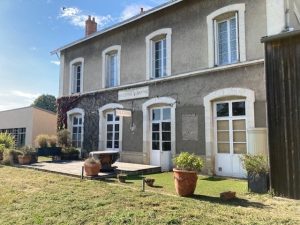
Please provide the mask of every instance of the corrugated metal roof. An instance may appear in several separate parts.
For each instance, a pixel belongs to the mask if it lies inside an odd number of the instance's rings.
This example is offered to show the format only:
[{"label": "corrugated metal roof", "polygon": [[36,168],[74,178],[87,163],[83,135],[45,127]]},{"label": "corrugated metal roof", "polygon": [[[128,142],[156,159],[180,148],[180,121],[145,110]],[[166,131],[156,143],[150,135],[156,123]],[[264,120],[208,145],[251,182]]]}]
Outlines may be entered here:
[{"label": "corrugated metal roof", "polygon": [[170,1],[158,6],[151,9],[126,20],[109,27],[99,31],[86,37],[80,39],[76,41],[70,43],[51,52],[51,54],[55,54],[62,51],[63,50],[69,48],[73,46],[91,39],[118,28],[143,18],[151,14],[171,6],[183,1],[184,0],[172,0]]}]

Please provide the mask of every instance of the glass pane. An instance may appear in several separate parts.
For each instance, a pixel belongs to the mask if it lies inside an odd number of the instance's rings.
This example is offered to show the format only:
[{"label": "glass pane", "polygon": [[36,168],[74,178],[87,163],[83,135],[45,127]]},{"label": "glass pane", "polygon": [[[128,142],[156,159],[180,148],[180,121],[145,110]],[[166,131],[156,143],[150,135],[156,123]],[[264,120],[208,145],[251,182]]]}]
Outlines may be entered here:
[{"label": "glass pane", "polygon": [[119,121],[119,116],[116,116],[115,119],[115,121]]},{"label": "glass pane", "polygon": [[162,145],[162,151],[171,151],[171,142],[163,142]]},{"label": "glass pane", "polygon": [[227,120],[223,120],[221,121],[217,121],[217,130],[229,130],[229,121]]},{"label": "glass pane", "polygon": [[233,116],[244,116],[246,114],[245,111],[245,102],[236,102],[232,103],[232,110]]},{"label": "glass pane", "polygon": [[237,60],[237,28],[236,19],[235,17],[230,20],[230,44],[231,58],[231,62],[236,62]]},{"label": "glass pane", "polygon": [[82,122],[82,118],[79,118],[79,123],[81,126]]},{"label": "glass pane", "polygon": [[72,141],[78,140],[77,139],[77,134],[73,134],[72,137]]},{"label": "glass pane", "polygon": [[171,123],[169,122],[162,122],[162,130],[165,131],[171,131]]},{"label": "glass pane", "polygon": [[112,141],[107,141],[107,146],[105,147],[109,148],[112,148]]},{"label": "glass pane", "polygon": [[160,136],[158,132],[154,132],[156,133],[152,133],[152,140],[157,141],[161,140],[160,139]]},{"label": "glass pane", "polygon": [[115,134],[115,140],[118,141],[119,139],[119,133],[117,131]]},{"label": "glass pane", "polygon": [[112,132],[113,130],[113,125],[112,124],[108,124],[107,126],[107,130],[108,132]]},{"label": "glass pane", "polygon": [[171,141],[171,132],[163,132],[162,135],[162,140],[165,141]]},{"label": "glass pane", "polygon": [[223,130],[222,132],[218,132],[217,134],[217,138],[218,142],[229,142],[229,131],[225,131],[225,133]]},{"label": "glass pane", "polygon": [[170,120],[171,118],[171,109],[169,108],[164,108],[163,111],[163,120]]},{"label": "glass pane", "polygon": [[113,134],[111,133],[107,133],[107,140],[109,141],[113,140]]},{"label": "glass pane", "polygon": [[73,125],[77,125],[78,123],[78,118],[75,116],[74,115],[73,121]]},{"label": "glass pane", "polygon": [[233,130],[246,130],[246,124],[245,120],[233,120]]},{"label": "glass pane", "polygon": [[160,124],[154,123],[152,125],[152,131],[159,131],[160,130],[159,125]]},{"label": "glass pane", "polygon": [[115,124],[115,131],[119,131],[119,124]]},{"label": "glass pane", "polygon": [[72,132],[76,134],[78,130],[77,127],[73,127]]},{"label": "glass pane", "polygon": [[218,24],[218,50],[219,64],[227,64],[229,60],[228,59],[228,32],[227,21],[225,21]]},{"label": "glass pane", "polygon": [[113,114],[107,114],[107,121],[113,121]]},{"label": "glass pane", "polygon": [[159,143],[160,142],[154,142],[153,140],[152,145],[152,150],[160,150]]},{"label": "glass pane", "polygon": [[82,132],[82,128],[80,127],[78,127],[78,133],[81,134]]},{"label": "glass pane", "polygon": [[218,143],[218,153],[230,153],[230,144],[224,143],[226,144],[222,143]]},{"label": "glass pane", "polygon": [[247,154],[247,148],[246,144],[242,144],[238,143],[239,144],[234,144],[234,154]]},{"label": "glass pane", "polygon": [[160,113],[161,115],[161,110],[159,109],[154,109],[152,113],[152,120],[157,121],[158,119],[159,121],[161,117]]},{"label": "glass pane", "polygon": [[119,141],[115,141],[114,144],[114,148],[118,149],[119,147]]},{"label": "glass pane", "polygon": [[246,142],[246,132],[244,131],[236,131],[234,132],[233,133],[233,141],[236,142]]},{"label": "glass pane", "polygon": [[218,104],[217,105],[217,117],[225,117],[229,116],[229,104],[227,103],[220,103]]}]

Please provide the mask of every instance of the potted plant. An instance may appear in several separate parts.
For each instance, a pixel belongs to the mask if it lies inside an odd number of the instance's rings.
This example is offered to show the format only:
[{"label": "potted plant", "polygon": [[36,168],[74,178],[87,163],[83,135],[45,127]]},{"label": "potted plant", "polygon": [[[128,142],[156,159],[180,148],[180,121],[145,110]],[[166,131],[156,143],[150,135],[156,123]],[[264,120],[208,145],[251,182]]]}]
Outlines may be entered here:
[{"label": "potted plant", "polygon": [[269,168],[267,160],[265,156],[261,155],[254,155],[246,154],[241,157],[243,164],[244,169],[247,171],[248,175],[248,189],[253,192],[256,193],[264,193],[268,192],[269,188]]},{"label": "potted plant", "polygon": [[193,195],[194,192],[197,184],[197,180],[198,178],[197,173],[200,172],[203,167],[204,164],[202,158],[193,154],[191,154],[187,152],[182,152],[181,154],[173,159],[173,163],[175,164],[176,168],[173,169],[174,175],[175,188],[178,195],[185,197],[185,196],[189,196]]},{"label": "potted plant", "polygon": [[57,140],[56,136],[50,136],[43,134],[41,134],[37,136],[35,140],[37,147],[38,145],[37,154],[40,156],[60,156],[61,154],[61,148],[56,146]]},{"label": "potted plant", "polygon": [[32,159],[31,158],[33,150],[33,149],[27,146],[23,147],[23,148],[19,150],[20,154],[19,156],[18,154],[18,161],[20,165],[26,165],[30,164]]},{"label": "potted plant", "polygon": [[84,168],[86,176],[97,176],[100,171],[100,168],[101,166],[99,161],[92,157],[87,159],[86,159],[84,163]]}]

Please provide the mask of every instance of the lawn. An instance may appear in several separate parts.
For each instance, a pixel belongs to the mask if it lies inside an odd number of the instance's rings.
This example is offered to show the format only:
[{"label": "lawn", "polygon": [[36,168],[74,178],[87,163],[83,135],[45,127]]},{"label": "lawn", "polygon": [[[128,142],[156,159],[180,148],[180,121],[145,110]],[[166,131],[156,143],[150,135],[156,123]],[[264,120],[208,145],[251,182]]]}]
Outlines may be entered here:
[{"label": "lawn", "polygon": [[[17,224],[77,224],[194,224],[300,224],[300,205],[299,201],[280,199],[274,199],[267,195],[260,196],[247,194],[245,188],[245,182],[230,180],[214,180],[201,177],[197,191],[197,195],[193,198],[182,198],[153,192],[159,192],[174,193],[174,187],[169,188],[170,183],[166,179],[172,178],[171,174],[152,175],[156,180],[157,184],[164,187],[150,188],[151,192],[142,192],[138,190],[140,182],[137,178],[132,179],[128,185],[119,185],[113,181],[109,182],[81,180],[58,175],[25,169],[0,166],[0,225]],[[216,196],[225,184],[232,190],[237,190],[241,199],[231,202],[222,202]]]},{"label": "lawn", "polygon": [[[247,182],[243,180],[220,178],[209,177],[203,176],[199,176],[198,184],[195,193],[197,195],[201,195],[213,197],[218,197],[221,192],[228,191],[233,191],[237,192],[239,196],[244,196],[247,192]],[[163,173],[161,174],[145,175],[144,178],[154,178],[155,180],[154,186],[153,188],[145,186],[148,191],[149,190],[161,193],[176,194],[173,178],[173,173]],[[142,176],[133,176],[129,177],[126,183],[129,186],[133,186],[141,189],[142,185]],[[115,182],[117,180],[111,179]]]}]

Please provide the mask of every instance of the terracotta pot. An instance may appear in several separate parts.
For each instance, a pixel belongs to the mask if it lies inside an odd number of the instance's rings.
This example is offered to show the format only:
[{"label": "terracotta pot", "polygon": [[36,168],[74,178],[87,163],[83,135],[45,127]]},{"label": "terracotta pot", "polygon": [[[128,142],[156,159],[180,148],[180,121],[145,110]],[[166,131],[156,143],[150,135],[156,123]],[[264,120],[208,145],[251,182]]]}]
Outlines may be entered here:
[{"label": "terracotta pot", "polygon": [[197,184],[197,178],[198,180],[197,172],[193,171],[187,171],[175,169],[173,169],[174,175],[174,179],[175,187],[177,194],[183,197],[185,197],[193,195],[194,192]]},{"label": "terracotta pot", "polygon": [[29,155],[24,155],[26,156],[19,155],[18,157],[18,161],[20,165],[27,165],[31,163],[31,156]]},{"label": "terracotta pot", "polygon": [[100,171],[100,164],[98,163],[94,164],[90,164],[86,163],[84,164],[84,168],[86,176],[98,176],[98,174]]}]

